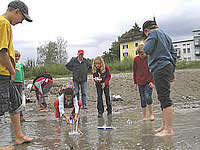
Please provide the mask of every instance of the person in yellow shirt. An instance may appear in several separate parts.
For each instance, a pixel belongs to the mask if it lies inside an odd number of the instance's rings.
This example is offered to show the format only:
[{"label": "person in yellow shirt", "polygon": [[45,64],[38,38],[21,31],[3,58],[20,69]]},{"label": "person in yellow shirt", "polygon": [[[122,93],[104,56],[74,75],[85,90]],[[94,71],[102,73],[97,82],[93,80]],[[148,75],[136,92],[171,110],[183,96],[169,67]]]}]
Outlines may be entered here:
[{"label": "person in yellow shirt", "polygon": [[24,136],[24,135],[21,129],[20,120],[20,113],[18,113],[22,110],[21,99],[21,98],[17,89],[13,82],[15,79],[15,55],[13,47],[12,34],[12,32],[11,25],[15,26],[16,25],[23,22],[23,20],[25,20],[29,22],[32,22],[32,20],[28,14],[28,8],[24,2],[20,1],[13,1],[9,3],[7,11],[2,15],[0,17],[0,115],[2,115],[6,112],[9,111],[12,124],[15,134],[15,144],[21,144],[29,142],[30,142],[34,139]]}]

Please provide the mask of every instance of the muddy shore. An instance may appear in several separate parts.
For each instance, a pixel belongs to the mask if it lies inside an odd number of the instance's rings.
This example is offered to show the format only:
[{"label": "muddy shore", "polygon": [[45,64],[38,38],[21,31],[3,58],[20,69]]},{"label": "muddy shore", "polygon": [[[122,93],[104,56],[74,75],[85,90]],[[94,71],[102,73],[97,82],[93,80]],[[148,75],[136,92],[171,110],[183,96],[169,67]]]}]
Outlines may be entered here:
[{"label": "muddy shore", "polygon": [[[24,114],[26,122],[22,123],[22,127],[26,135],[34,136],[36,139],[33,143],[14,147],[21,150],[26,149],[72,149],[114,149],[142,149],[146,150],[150,149],[154,149],[158,150],[163,149],[197,149],[200,145],[200,137],[199,133],[200,129],[199,125],[200,121],[199,117],[200,111],[200,94],[199,90],[200,82],[200,70],[195,69],[193,70],[179,70],[175,72],[176,80],[171,85],[171,97],[174,104],[174,124],[175,136],[168,138],[162,138],[154,137],[151,131],[160,126],[161,118],[161,113],[155,88],[153,92],[153,103],[154,107],[155,121],[142,121],[142,117],[139,93],[134,91],[132,77],[132,73],[120,74],[113,74],[110,83],[110,95],[120,95],[123,100],[117,101],[112,101],[113,110],[113,114],[112,118],[108,118],[105,113],[102,119],[97,119],[96,98],[96,89],[91,76],[88,76],[87,99],[87,110],[81,110],[80,118],[81,120],[79,128],[83,133],[83,135],[70,137],[68,133],[71,128],[66,126],[65,122],[57,122],[54,117],[53,101],[58,95],[57,91],[61,85],[67,82],[73,83],[71,78],[55,79],[50,93],[47,98],[49,110],[49,113],[44,113],[38,112],[35,103],[28,103],[26,106],[26,110]],[[10,121],[8,115],[6,115],[1,124],[0,133],[0,142],[1,146],[13,143],[13,132],[10,128]],[[95,127],[106,124],[109,124],[116,128],[109,131],[100,131]],[[27,95],[30,96],[32,100],[35,100],[35,95],[32,93]],[[132,121],[128,123],[127,120],[131,120]],[[27,81],[29,84],[31,81]]]}]

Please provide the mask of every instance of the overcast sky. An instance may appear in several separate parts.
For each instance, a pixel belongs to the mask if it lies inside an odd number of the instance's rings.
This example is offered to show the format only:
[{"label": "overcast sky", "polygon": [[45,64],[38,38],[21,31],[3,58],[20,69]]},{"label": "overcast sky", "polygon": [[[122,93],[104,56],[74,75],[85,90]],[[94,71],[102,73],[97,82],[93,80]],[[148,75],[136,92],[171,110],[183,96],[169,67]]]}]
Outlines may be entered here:
[{"label": "overcast sky", "polygon": [[[192,30],[196,29],[200,29],[200,0],[152,0],[154,1],[146,0],[72,0],[23,0],[29,8],[29,13],[34,22],[30,23],[24,21],[23,24],[16,25],[13,30],[14,47],[22,53],[22,60],[31,59],[35,59],[37,55],[36,50],[38,47],[46,41],[56,41],[57,37],[62,36],[68,43],[67,51],[70,58],[77,55],[77,50],[81,49],[85,50],[85,57],[93,58],[98,55],[101,55],[111,47],[111,43],[116,40],[118,36],[131,29],[135,22],[141,27],[144,21],[152,19],[155,15],[159,27],[165,31],[171,36],[173,40],[179,40],[192,39]],[[12,0],[0,0],[0,14],[2,14],[6,11],[8,3]]]}]

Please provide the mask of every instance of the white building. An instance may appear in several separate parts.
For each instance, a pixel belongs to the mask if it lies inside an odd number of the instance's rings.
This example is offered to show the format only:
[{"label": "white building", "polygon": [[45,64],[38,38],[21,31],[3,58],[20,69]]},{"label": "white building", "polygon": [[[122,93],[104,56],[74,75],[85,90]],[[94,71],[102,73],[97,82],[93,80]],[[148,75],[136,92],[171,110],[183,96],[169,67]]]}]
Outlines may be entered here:
[{"label": "white building", "polygon": [[193,39],[189,40],[185,40],[175,41],[174,40],[173,45],[175,49],[176,51],[177,49],[177,58],[183,60],[189,61],[190,60],[200,60],[200,30],[199,29],[191,31],[193,32]]}]

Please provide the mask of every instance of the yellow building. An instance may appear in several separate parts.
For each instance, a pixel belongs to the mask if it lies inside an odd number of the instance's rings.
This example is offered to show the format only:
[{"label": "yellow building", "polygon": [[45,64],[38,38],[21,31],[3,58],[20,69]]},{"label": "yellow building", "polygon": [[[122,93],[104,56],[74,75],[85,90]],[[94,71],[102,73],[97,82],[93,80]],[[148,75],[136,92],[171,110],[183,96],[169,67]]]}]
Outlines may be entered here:
[{"label": "yellow building", "polygon": [[120,60],[122,61],[125,57],[129,57],[134,58],[137,54],[136,55],[136,50],[139,44],[144,43],[144,41],[143,32],[139,30],[142,28],[139,28],[137,24],[135,22],[135,26],[132,27],[134,28],[130,30],[122,35],[119,41],[120,45]]}]

